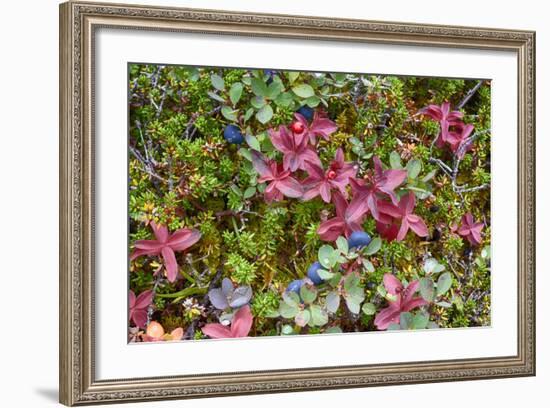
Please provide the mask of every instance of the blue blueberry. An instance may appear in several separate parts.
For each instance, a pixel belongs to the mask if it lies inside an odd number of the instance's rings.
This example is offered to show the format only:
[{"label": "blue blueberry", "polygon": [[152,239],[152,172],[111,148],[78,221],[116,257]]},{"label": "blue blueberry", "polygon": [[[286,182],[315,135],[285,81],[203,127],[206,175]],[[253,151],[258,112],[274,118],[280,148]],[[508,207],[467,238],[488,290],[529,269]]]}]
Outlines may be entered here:
[{"label": "blue blueberry", "polygon": [[350,248],[353,248],[358,247],[356,248],[367,246],[371,241],[371,237],[366,232],[360,231],[356,231],[351,234],[351,235],[348,240],[348,244]]},{"label": "blue blueberry", "polygon": [[322,284],[323,280],[319,275],[317,270],[322,269],[322,265],[318,262],[315,262],[308,268],[307,275],[310,280],[316,285]]},{"label": "blue blueberry", "polygon": [[227,125],[224,131],[224,137],[226,141],[232,144],[240,144],[244,142],[244,139],[240,129],[236,126],[234,125]]},{"label": "blue blueberry", "polygon": [[285,291],[288,292],[294,292],[298,294],[299,294],[300,290],[304,283],[304,281],[302,280],[295,280],[291,282],[290,283]]},{"label": "blue blueberry", "polygon": [[313,119],[314,111],[312,108],[306,105],[304,105],[297,110],[297,113],[301,114],[306,120],[310,121]]}]

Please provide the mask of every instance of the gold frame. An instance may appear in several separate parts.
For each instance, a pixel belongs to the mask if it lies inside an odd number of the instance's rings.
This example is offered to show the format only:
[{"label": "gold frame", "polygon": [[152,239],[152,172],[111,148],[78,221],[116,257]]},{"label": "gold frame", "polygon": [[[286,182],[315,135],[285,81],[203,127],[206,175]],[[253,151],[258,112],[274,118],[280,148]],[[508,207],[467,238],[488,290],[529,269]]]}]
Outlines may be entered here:
[{"label": "gold frame", "polygon": [[[524,31],[309,17],[127,5],[68,2],[60,6],[60,402],[68,405],[293,391],[522,376],[535,375],[535,32]],[[489,358],[339,367],[151,378],[137,378],[97,381],[94,376],[94,322],[93,317],[94,247],[93,200],[94,196],[93,61],[94,33],[98,27],[108,27],[224,34],[233,35],[371,42],[387,44],[437,46],[514,51],[518,57],[518,292],[518,349],[516,355]]]}]

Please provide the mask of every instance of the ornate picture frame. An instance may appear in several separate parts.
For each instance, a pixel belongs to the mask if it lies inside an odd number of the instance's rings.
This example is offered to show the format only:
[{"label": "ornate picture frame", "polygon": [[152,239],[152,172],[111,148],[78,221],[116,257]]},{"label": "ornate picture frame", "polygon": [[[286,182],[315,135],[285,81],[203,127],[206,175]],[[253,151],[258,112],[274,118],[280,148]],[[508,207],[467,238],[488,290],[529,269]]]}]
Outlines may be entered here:
[{"label": "ornate picture frame", "polygon": [[[60,5],[60,381],[60,402],[69,406],[96,403],[123,402],[327,389],[447,381],[530,376],[535,375],[535,32],[525,31],[336,19],[176,8],[67,2]],[[507,51],[517,54],[517,124],[518,195],[517,300],[517,353],[513,355],[463,359],[291,369],[230,373],[201,374],[150,378],[146,377],[96,380],[95,319],[95,249],[94,200],[95,196],[94,61],[95,35],[97,28],[106,28],[169,32],[190,32],[281,39],[323,40],[339,42]]]}]

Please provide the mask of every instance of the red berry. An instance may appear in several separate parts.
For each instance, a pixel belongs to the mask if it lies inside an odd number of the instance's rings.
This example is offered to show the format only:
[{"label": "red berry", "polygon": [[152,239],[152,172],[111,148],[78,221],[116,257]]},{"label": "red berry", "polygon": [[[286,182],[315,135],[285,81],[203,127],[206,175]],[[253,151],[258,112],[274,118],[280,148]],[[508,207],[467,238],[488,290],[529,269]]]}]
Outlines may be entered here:
[{"label": "red berry", "polygon": [[293,133],[297,134],[301,134],[305,129],[305,127],[302,122],[296,121],[292,123],[290,127]]}]

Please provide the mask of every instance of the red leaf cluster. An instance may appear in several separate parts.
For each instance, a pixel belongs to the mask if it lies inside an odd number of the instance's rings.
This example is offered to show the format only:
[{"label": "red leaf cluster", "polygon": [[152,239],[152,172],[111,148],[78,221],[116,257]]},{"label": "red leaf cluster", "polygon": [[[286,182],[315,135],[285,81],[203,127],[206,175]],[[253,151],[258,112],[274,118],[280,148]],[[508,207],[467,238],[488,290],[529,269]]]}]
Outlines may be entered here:
[{"label": "red leaf cluster", "polygon": [[318,233],[322,240],[333,241],[342,235],[349,237],[353,231],[361,231],[366,216],[370,213],[376,219],[378,232],[388,240],[403,240],[409,229],[418,235],[424,237],[428,235],[428,230],[423,220],[413,213],[415,205],[414,193],[405,194],[399,199],[395,191],[407,178],[407,170],[393,169],[384,169],[381,160],[374,156],[374,175],[368,180],[357,178],[358,166],[354,163],[345,161],[343,150],[339,148],[328,168],[324,169],[318,154],[318,136],[328,140],[331,134],[337,130],[336,124],[320,112],[316,112],[310,124],[300,113],[295,113],[295,121],[288,126],[279,126],[278,130],[272,129],[267,130],[272,144],[283,156],[282,164],[267,158],[259,151],[252,151],[252,163],[259,175],[258,182],[269,182],[263,194],[266,202],[280,201],[285,197],[302,199],[306,201],[319,197],[326,203],[333,202],[335,209],[335,216],[321,223]]}]

